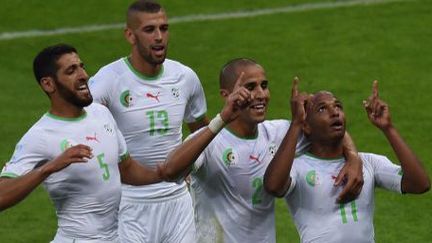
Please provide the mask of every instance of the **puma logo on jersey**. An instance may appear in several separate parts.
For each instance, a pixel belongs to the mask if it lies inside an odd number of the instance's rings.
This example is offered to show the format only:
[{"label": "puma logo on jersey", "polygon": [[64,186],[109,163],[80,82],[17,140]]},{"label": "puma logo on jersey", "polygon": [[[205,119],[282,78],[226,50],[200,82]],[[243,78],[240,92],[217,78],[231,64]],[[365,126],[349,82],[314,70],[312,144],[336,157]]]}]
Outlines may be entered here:
[{"label": "puma logo on jersey", "polygon": [[160,102],[159,98],[160,92],[159,92],[155,95],[149,92],[147,92],[146,95],[147,98],[155,99],[157,102]]},{"label": "puma logo on jersey", "polygon": [[96,132],[94,135],[95,136],[87,136],[85,137],[86,141],[94,141],[100,143],[96,136]]},{"label": "puma logo on jersey", "polygon": [[260,159],[259,161],[259,156],[256,156],[256,157],[252,155],[250,155],[249,158],[250,159],[259,163],[261,163]]}]

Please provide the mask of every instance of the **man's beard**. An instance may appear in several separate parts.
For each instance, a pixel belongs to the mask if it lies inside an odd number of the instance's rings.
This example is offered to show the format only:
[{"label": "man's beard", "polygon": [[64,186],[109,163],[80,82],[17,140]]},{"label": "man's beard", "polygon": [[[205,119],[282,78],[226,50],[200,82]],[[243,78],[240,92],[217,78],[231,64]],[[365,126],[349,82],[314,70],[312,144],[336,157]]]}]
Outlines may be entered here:
[{"label": "man's beard", "polygon": [[88,97],[82,97],[84,98],[79,97],[76,93],[72,91],[68,88],[62,84],[55,78],[54,80],[56,84],[58,91],[63,99],[79,108],[83,108],[89,105],[93,102],[93,98],[91,94],[91,92]]}]

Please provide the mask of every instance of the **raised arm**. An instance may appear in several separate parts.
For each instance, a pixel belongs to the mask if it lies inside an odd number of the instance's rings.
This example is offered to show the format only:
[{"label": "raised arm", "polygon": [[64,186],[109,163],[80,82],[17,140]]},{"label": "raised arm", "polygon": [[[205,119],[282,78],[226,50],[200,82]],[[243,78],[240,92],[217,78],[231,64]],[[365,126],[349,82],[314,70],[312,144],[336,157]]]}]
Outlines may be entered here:
[{"label": "raised arm", "polygon": [[235,119],[238,115],[238,111],[250,101],[250,93],[243,85],[244,81],[242,80],[244,73],[241,73],[236,82],[232,91],[229,95],[221,112],[214,118],[210,121],[209,125],[196,134],[191,138],[187,140],[170,153],[166,161],[159,169],[165,180],[170,181],[175,181],[189,173],[194,163],[202,152],[222,128],[227,124]]},{"label": "raised arm", "polygon": [[421,162],[405,142],[397,130],[392,123],[388,105],[379,98],[378,87],[378,82],[375,80],[373,84],[372,94],[364,104],[369,120],[383,132],[393,149],[399,161],[400,161],[403,173],[402,180],[402,192],[407,193],[415,193],[417,194],[427,192],[430,188],[430,179],[422,166]]},{"label": "raised arm", "polygon": [[45,163],[39,167],[34,169],[27,174],[14,178],[4,177],[0,178],[0,211],[11,207],[21,201],[26,197],[51,174],[61,170],[73,163],[80,163],[87,162],[87,159],[91,158],[92,156],[91,148],[85,145],[76,145],[66,150],[60,155],[53,160]]},{"label": "raised arm", "polygon": [[291,105],[292,121],[288,130],[279,148],[266,170],[264,177],[264,187],[267,192],[277,197],[282,197],[288,189],[291,183],[290,173],[295,156],[297,140],[302,132],[303,123],[306,117],[305,107],[305,103],[309,96],[305,93],[299,94],[298,89],[298,79],[294,78],[292,86]]}]

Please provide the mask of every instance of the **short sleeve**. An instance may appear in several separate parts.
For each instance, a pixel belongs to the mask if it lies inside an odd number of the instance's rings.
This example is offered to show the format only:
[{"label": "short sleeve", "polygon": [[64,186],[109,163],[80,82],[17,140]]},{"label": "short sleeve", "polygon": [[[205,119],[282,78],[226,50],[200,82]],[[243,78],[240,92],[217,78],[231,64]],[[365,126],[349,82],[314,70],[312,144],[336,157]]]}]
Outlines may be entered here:
[{"label": "short sleeve", "polygon": [[377,186],[388,190],[393,192],[402,193],[401,189],[402,173],[401,167],[391,162],[387,157],[379,155],[373,154],[366,154],[365,156],[370,163],[374,171],[375,182]]},{"label": "short sleeve", "polygon": [[191,94],[186,105],[184,121],[188,123],[196,122],[195,121],[204,116],[207,111],[207,107],[205,97],[204,90],[198,77],[194,71],[188,68],[186,74],[187,83],[192,85]]},{"label": "short sleeve", "polygon": [[13,178],[21,176],[26,174],[35,168],[35,167],[39,162],[52,159],[53,158],[49,158],[45,151],[44,144],[44,140],[45,139],[41,138],[42,134],[36,134],[31,129],[27,134],[26,133],[16,146],[12,157],[9,162],[6,163],[0,175],[0,177],[9,177]]}]

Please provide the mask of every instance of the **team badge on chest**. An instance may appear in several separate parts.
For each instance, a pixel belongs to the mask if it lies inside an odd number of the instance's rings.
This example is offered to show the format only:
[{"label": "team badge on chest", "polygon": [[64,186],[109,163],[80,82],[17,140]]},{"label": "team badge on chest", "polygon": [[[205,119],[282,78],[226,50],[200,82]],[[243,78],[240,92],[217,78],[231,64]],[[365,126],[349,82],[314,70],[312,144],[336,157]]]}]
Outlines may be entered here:
[{"label": "team badge on chest", "polygon": [[228,148],[224,150],[222,157],[223,163],[224,161],[225,166],[229,167],[236,164],[237,162],[238,157],[235,151],[231,148]]}]

